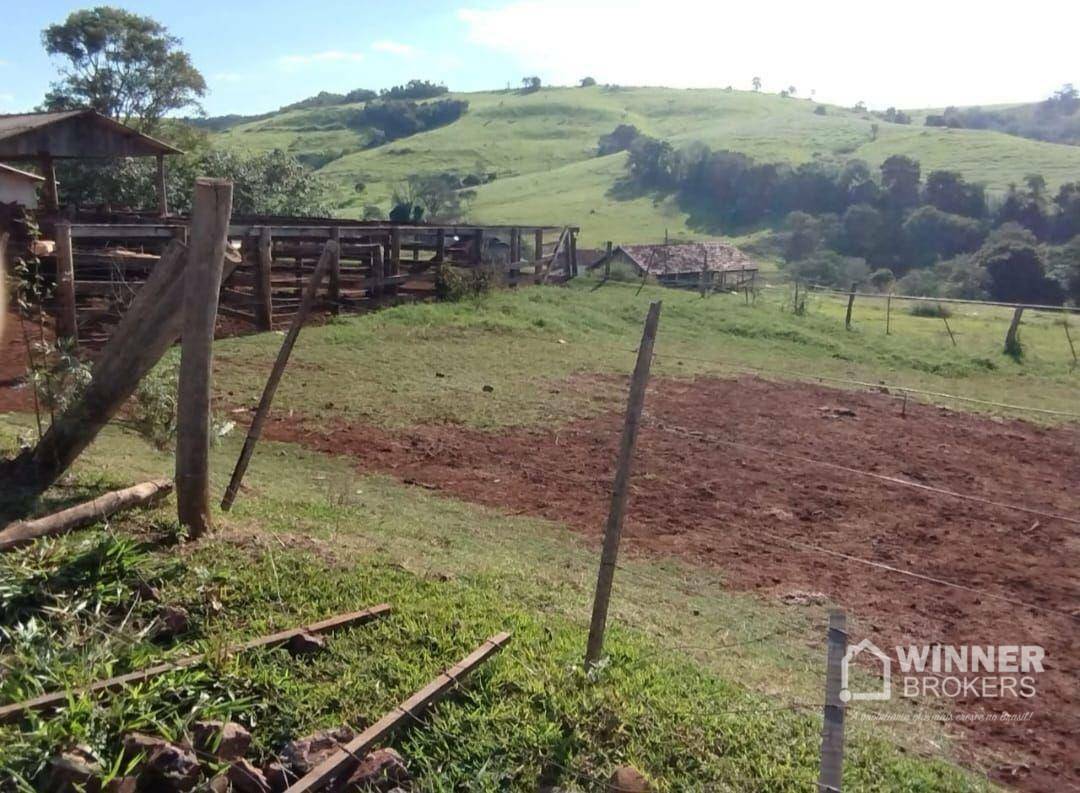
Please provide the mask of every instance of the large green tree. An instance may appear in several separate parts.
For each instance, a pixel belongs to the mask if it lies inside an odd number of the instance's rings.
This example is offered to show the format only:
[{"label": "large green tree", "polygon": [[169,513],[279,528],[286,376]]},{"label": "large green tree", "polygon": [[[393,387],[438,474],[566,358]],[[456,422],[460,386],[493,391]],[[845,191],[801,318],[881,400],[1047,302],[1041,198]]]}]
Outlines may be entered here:
[{"label": "large green tree", "polygon": [[206,94],[206,82],[185,51],[180,49],[181,41],[154,19],[117,8],[100,6],[71,13],[64,22],[48,26],[42,33],[43,45],[47,53],[67,60],[60,70],[60,79],[52,84],[43,104],[49,110],[89,107],[118,120],[152,132],[164,116],[171,111],[199,106],[198,100]]}]

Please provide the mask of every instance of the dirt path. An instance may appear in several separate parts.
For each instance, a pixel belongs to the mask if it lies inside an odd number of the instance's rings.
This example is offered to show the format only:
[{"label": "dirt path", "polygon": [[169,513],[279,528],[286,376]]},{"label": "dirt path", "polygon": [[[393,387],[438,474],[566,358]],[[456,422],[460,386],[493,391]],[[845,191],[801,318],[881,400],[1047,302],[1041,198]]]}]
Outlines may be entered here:
[{"label": "dirt path", "polygon": [[[630,552],[674,555],[721,570],[730,587],[777,596],[796,590],[821,591],[850,610],[865,637],[886,648],[902,643],[981,644],[1041,644],[1048,655],[1034,700],[958,700],[962,712],[1034,711],[1032,719],[1021,723],[968,722],[960,726],[968,752],[990,749],[1024,759],[1023,764],[995,768],[996,778],[1026,790],[1080,789],[1080,711],[1077,707],[1077,621],[1068,616],[1029,609],[792,547],[764,536],[764,532],[956,582],[1051,609],[1080,614],[1080,530],[1076,525],[906,488],[812,464],[729,447],[672,427],[1066,515],[1080,516],[1080,429],[1045,429],[1017,421],[1001,421],[909,403],[904,417],[895,397],[749,379],[657,382],[650,390],[623,543]],[[419,427],[394,434],[368,426],[306,427],[303,421],[271,421],[265,435],[331,453],[351,455],[362,470],[380,471],[475,502],[562,521],[592,537],[598,536],[606,514],[622,415],[613,413],[552,429],[522,429],[496,434],[445,426]]]}]

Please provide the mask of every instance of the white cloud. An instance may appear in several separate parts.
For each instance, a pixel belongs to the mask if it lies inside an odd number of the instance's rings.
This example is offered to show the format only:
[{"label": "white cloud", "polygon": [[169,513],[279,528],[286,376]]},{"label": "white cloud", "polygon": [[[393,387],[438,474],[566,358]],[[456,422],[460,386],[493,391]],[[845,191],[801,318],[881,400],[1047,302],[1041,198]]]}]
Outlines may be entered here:
[{"label": "white cloud", "polygon": [[457,13],[470,43],[504,54],[525,74],[536,74],[549,83],[570,84],[587,75],[601,82],[682,87],[749,87],[752,76],[761,76],[768,92],[795,85],[804,97],[816,88],[819,100],[850,104],[863,99],[873,106],[915,107],[1028,100],[1043,97],[1066,81],[1080,82],[1072,39],[1080,22],[1080,3],[1063,4],[1058,0],[1026,0],[1023,14],[973,13],[970,3],[911,0],[898,11],[896,6],[855,0],[835,0],[825,4],[791,0],[759,0],[753,3],[724,3],[713,0],[644,0],[632,4],[607,0],[520,0],[495,8],[461,8]]},{"label": "white cloud", "polygon": [[6,93],[0,93],[0,104],[9,104],[14,102],[15,98],[14,94]]},{"label": "white cloud", "polygon": [[363,53],[337,50],[329,50],[316,53],[287,55],[279,57],[279,62],[283,67],[294,68],[323,63],[358,62],[364,59]]},{"label": "white cloud", "polygon": [[372,43],[372,49],[379,52],[407,57],[413,55],[415,51],[413,47],[407,44],[389,40],[381,40]]},{"label": "white cloud", "polygon": [[245,79],[245,76],[241,74],[233,72],[222,72],[214,75],[212,79],[219,82],[233,83],[241,81]]}]

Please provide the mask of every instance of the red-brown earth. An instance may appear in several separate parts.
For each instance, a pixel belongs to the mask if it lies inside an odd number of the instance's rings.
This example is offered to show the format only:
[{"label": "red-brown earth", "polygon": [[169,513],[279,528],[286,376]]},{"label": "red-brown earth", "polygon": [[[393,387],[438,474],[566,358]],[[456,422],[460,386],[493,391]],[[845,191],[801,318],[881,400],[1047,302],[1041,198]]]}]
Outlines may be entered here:
[{"label": "red-brown earth", "polygon": [[[881,648],[904,644],[1042,645],[1047,654],[1033,699],[956,699],[953,712],[990,716],[998,712],[1033,713],[1023,722],[961,721],[956,724],[969,757],[986,756],[986,749],[1024,762],[997,764],[994,777],[1024,790],[1080,789],[1080,713],[1077,709],[1078,526],[1074,523],[907,487],[810,462],[777,457],[778,451],[1055,514],[1080,518],[1080,428],[1049,428],[900,401],[884,394],[835,390],[798,383],[702,378],[656,381],[648,394],[645,423],[639,439],[623,544],[628,553],[674,556],[720,571],[727,586],[777,598],[793,591],[821,592],[847,609],[871,640]],[[270,421],[264,435],[354,459],[359,470],[380,472],[470,501],[563,522],[595,540],[605,522],[623,416],[613,411],[553,428],[519,428],[495,432],[444,425],[389,431],[362,424],[309,422],[298,416]],[[953,582],[979,591],[961,590],[789,545],[787,539]],[[757,451],[720,444],[716,439],[759,447]]]}]

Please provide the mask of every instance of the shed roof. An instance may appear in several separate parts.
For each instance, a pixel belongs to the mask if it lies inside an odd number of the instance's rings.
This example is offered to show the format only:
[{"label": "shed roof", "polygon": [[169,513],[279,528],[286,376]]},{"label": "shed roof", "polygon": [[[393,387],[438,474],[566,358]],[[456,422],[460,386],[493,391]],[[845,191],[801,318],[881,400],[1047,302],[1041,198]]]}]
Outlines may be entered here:
[{"label": "shed roof", "polygon": [[631,245],[619,246],[615,251],[622,251],[642,270],[654,275],[672,275],[682,273],[699,273],[705,270],[715,271],[730,270],[756,270],[758,266],[753,260],[733,245],[720,242],[648,245]]},{"label": "shed roof", "polygon": [[182,153],[178,149],[90,109],[69,111],[0,115],[0,159],[13,160],[36,159],[46,154],[56,159],[138,157]]},{"label": "shed roof", "polygon": [[35,183],[44,181],[44,177],[35,174],[20,170],[10,166],[0,163],[0,176]]}]

